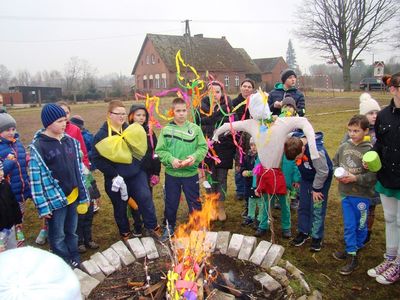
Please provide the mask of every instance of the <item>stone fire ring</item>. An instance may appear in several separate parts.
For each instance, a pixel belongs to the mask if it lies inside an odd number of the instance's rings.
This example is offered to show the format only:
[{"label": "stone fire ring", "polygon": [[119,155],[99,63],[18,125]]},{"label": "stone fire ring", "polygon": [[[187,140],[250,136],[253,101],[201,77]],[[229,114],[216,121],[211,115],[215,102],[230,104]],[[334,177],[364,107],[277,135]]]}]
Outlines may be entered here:
[{"label": "stone fire ring", "polygon": [[[239,234],[232,234],[227,231],[221,231],[217,232],[206,232],[205,244],[209,245],[211,253],[216,253],[225,254],[232,257],[251,262],[265,269],[267,272],[262,272],[254,276],[254,280],[259,282],[265,292],[265,296],[281,294],[285,290],[286,295],[293,295],[293,291],[289,285],[287,270],[277,265],[281,258],[285,249],[280,245],[263,240],[258,243],[256,237],[252,236],[246,236]],[[121,241],[114,243],[110,248],[92,255],[89,260],[82,262],[81,267],[84,271],[77,268],[74,271],[80,281],[81,289],[82,299],[87,299],[93,289],[103,281],[108,276],[125,266],[132,264],[137,260],[147,256],[147,259],[152,260],[168,255],[165,248],[157,242],[156,244],[152,237],[143,237],[130,239],[125,243]],[[314,291],[313,295],[310,298],[318,299],[320,295],[318,291]],[[311,292],[306,282],[304,288],[306,293],[311,294]],[[186,243],[181,241],[177,243],[177,247],[184,247]],[[301,272],[288,262],[286,263],[300,272]],[[307,299],[307,296],[303,296],[303,299]]]}]

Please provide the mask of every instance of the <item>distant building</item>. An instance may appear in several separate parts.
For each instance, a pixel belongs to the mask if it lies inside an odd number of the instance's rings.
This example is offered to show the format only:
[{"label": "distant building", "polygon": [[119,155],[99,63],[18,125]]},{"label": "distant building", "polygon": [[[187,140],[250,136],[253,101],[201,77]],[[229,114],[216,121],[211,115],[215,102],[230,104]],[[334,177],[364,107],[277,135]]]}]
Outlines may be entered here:
[{"label": "distant building", "polygon": [[[62,88],[56,87],[49,87],[27,86],[13,86],[9,88],[11,96],[14,92],[15,94],[22,93],[22,104],[33,103],[38,103],[40,99],[42,103],[49,102],[54,102],[62,98]],[[14,102],[15,103],[11,103],[11,99],[7,104],[17,104],[13,98]]]},{"label": "distant building", "polygon": [[[134,77],[136,89],[142,92],[147,92],[154,93],[177,86],[175,57],[178,50],[181,50],[181,54],[186,63],[192,65],[196,69],[203,80],[207,81],[206,74],[211,74],[217,80],[221,82],[225,85],[225,89],[230,93],[237,93],[241,82],[248,76],[258,82],[261,82],[261,73],[257,66],[251,59],[244,49],[233,48],[225,38],[204,38],[203,35],[197,35],[190,37],[186,35],[182,36],[163,35],[155,34],[147,34],[144,41],[132,71]],[[188,68],[181,67],[181,75],[185,76],[191,73]]]},{"label": "distant building", "polygon": [[264,87],[266,91],[272,90],[276,82],[281,82],[280,76],[281,72],[289,67],[288,65],[282,57],[274,57],[272,58],[267,58],[253,59],[253,62],[257,65],[261,72],[261,79],[265,86]]}]

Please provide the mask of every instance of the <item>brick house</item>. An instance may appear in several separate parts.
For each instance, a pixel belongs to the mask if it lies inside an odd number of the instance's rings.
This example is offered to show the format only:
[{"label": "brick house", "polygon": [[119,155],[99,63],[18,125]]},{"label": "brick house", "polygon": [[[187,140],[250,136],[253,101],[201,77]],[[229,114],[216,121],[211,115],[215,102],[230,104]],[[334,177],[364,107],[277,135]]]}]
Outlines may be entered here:
[{"label": "brick house", "polygon": [[265,90],[268,91],[272,90],[275,84],[276,83],[281,81],[280,74],[284,70],[290,67],[288,65],[282,57],[275,57],[273,58],[267,58],[253,59],[253,62],[257,65],[261,72],[261,78],[264,85]]},{"label": "brick house", "polygon": [[[207,74],[211,75],[217,80],[224,83],[226,91],[231,94],[239,92],[239,86],[241,81],[248,77],[252,78],[257,82],[261,82],[261,73],[257,66],[251,59],[244,49],[233,48],[225,38],[205,38],[200,34],[192,37],[187,35],[179,36],[152,34],[147,34],[144,41],[139,54],[132,71],[134,78],[134,83],[137,90],[141,92],[148,92],[153,94],[166,89],[177,87],[175,57],[178,50],[181,50],[182,57],[186,63],[194,66],[197,71],[203,80],[207,81]],[[190,78],[190,70],[185,68],[181,68],[181,75]]]}]

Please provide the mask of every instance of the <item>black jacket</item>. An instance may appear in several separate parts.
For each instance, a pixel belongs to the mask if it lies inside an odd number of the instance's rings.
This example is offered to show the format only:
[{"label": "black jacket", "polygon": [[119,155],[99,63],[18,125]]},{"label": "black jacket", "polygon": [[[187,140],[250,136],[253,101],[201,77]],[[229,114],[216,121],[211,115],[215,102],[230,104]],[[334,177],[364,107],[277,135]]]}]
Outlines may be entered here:
[{"label": "black jacket", "polygon": [[133,115],[137,110],[142,109],[146,112],[146,119],[143,126],[147,134],[147,150],[145,155],[141,161],[141,167],[146,173],[149,177],[153,175],[159,176],[161,168],[161,163],[158,157],[155,153],[154,150],[157,144],[157,137],[153,131],[150,135],[148,123],[149,119],[149,114],[146,108],[143,104],[133,104],[130,109],[128,119],[130,124],[134,123],[133,122]]},{"label": "black jacket", "polygon": [[0,182],[0,230],[6,229],[10,229],[14,225],[22,223],[22,218],[21,211],[9,184],[9,183],[4,180]]},{"label": "black jacket", "polygon": [[373,148],[378,153],[382,163],[382,167],[377,174],[377,178],[385,188],[400,189],[400,108],[396,108],[394,104],[394,100],[392,99],[390,104],[379,112],[376,121],[375,126],[376,142]]},{"label": "black jacket", "polygon": [[[214,144],[214,149],[222,163],[215,165],[216,168],[229,169],[233,168],[233,162],[236,150],[236,146],[234,144],[233,139],[231,133],[226,135],[222,135],[219,140],[220,142]],[[196,124],[200,126],[202,130],[204,135],[211,139],[213,135],[215,129],[225,123],[229,122],[228,117],[224,115],[218,107],[219,106],[215,106],[212,116],[206,116],[205,114],[201,114],[199,110],[196,115]],[[208,96],[203,98],[201,102],[201,107],[204,112],[207,113],[210,111],[210,100]],[[221,109],[227,114],[227,106],[225,102],[224,96],[222,96],[220,102]],[[210,159],[206,157],[205,162],[210,166],[214,165],[214,160]],[[232,109],[232,102],[228,96],[228,105],[231,111]]]},{"label": "black jacket", "polygon": [[[243,115],[245,114],[245,115],[244,119],[248,119],[250,118],[250,114],[248,108],[246,112],[246,104],[244,104],[238,108],[235,112],[238,120],[242,120]],[[232,100],[232,104],[233,108],[234,108],[244,101],[247,100],[241,95],[243,94],[239,94],[237,97]]]}]

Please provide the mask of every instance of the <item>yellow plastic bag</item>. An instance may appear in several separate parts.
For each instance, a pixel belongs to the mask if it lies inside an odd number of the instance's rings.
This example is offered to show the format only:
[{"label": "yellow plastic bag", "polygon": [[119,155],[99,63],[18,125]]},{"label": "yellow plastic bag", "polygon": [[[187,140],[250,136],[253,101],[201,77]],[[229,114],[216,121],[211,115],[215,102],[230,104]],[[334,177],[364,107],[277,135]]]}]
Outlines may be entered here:
[{"label": "yellow plastic bag", "polygon": [[131,164],[133,158],[140,160],[145,154],[147,150],[147,140],[146,133],[144,129],[140,124],[136,123],[130,125],[123,131],[115,135],[112,135],[111,126],[108,122],[108,137],[98,142],[95,146],[101,155],[106,158],[113,162],[118,163]]}]

